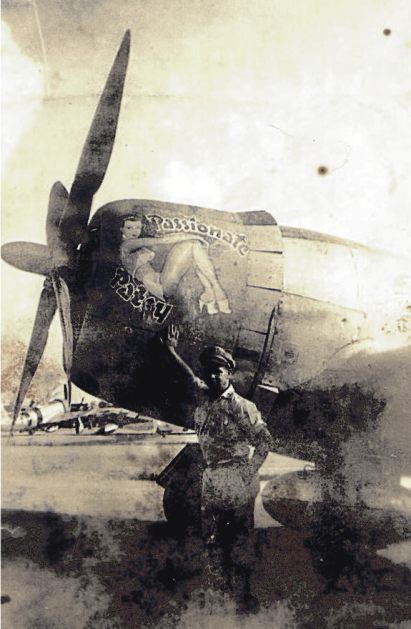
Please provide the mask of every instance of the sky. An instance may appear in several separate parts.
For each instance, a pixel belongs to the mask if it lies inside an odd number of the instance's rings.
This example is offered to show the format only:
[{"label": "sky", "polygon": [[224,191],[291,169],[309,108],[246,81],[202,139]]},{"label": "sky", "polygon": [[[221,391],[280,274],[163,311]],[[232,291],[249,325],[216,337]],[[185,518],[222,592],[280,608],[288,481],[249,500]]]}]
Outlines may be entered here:
[{"label": "sky", "polygon": [[[254,0],[2,0],[2,116],[2,241],[25,240],[45,242],[45,217],[50,186],[59,179],[69,188],[98,98],[125,29],[131,29],[131,54],[117,139],[106,178],[94,201],[93,210],[113,199],[146,198],[194,204],[232,211],[268,210],[280,224],[304,227],[400,252],[409,252],[411,239],[410,201],[411,143],[411,5],[408,0]],[[15,332],[23,340],[27,341],[42,279],[12,269],[2,262],[3,305],[2,310],[3,333]],[[51,346],[60,344],[58,329],[53,328]]]}]

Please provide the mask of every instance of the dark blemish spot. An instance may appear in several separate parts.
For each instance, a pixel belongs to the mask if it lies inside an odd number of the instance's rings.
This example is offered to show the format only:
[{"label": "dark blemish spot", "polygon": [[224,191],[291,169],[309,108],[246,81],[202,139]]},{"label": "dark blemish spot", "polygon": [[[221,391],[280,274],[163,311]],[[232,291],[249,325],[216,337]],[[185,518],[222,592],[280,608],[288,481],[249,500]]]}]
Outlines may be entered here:
[{"label": "dark blemish spot", "polygon": [[10,596],[6,595],[2,595],[1,598],[1,603],[2,605],[10,602],[11,600]]},{"label": "dark blemish spot", "polygon": [[58,562],[63,559],[67,552],[71,550],[75,544],[75,537],[72,535],[67,535],[66,526],[63,520],[56,515],[51,513],[46,515],[45,522],[48,528],[47,535],[47,541],[45,549],[45,554],[48,560],[53,564]]},{"label": "dark blemish spot", "polygon": [[383,33],[386,37],[387,36],[391,35],[391,29],[387,28],[386,27],[383,31]]},{"label": "dark blemish spot", "polygon": [[326,390],[321,389],[308,391],[299,388],[291,389],[279,393],[275,402],[275,412],[271,411],[267,418],[270,431],[274,432],[279,440],[286,439],[289,447],[301,452],[301,444],[304,443],[305,456],[312,456],[324,466],[335,469],[341,464],[343,453],[341,449],[342,444],[351,438],[353,434],[373,430],[377,428],[380,416],[385,406],[385,400],[376,398],[370,393],[363,392],[358,385],[344,385]]},{"label": "dark blemish spot", "polygon": [[327,166],[319,166],[317,170],[318,174],[323,176],[329,173]]}]

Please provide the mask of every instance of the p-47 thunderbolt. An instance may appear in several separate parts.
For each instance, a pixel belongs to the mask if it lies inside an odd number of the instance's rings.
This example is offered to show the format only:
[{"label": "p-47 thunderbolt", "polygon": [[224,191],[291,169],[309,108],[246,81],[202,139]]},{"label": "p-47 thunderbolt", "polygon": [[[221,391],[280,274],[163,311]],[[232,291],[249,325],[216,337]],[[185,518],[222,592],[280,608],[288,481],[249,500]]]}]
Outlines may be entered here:
[{"label": "p-47 thunderbolt", "polygon": [[[230,212],[153,200],[127,199],[110,202],[90,216],[92,201],[105,176],[115,139],[129,55],[130,33],[124,36],[97,107],[69,192],[59,181],[51,187],[46,224],[47,245],[24,242],[3,245],[2,258],[19,269],[45,276],[14,410],[16,418],[44,350],[51,321],[58,309],[62,327],[64,367],[68,383],[113,405],[185,426],[189,422],[181,384],[165,359],[158,334],[171,323],[181,328],[180,354],[197,371],[199,351],[207,344],[221,344],[234,354],[237,366],[234,384],[239,393],[255,400],[264,414],[278,451],[314,461],[317,471],[268,482],[262,499],[269,514],[292,527],[309,528],[325,505],[337,504],[352,525],[371,532],[391,530],[400,539],[409,532],[410,497],[403,478],[411,475],[408,410],[411,402],[406,376],[410,361],[410,306],[405,262],[396,256],[327,235],[279,225],[267,211]],[[184,504],[190,457],[182,455],[169,476],[170,487],[179,487],[179,499]]]}]

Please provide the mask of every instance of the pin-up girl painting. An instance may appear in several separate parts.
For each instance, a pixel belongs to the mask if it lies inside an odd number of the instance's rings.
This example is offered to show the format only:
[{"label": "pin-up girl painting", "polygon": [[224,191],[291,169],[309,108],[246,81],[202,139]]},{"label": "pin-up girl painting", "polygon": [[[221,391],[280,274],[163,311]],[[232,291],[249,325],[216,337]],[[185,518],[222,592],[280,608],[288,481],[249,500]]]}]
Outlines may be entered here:
[{"label": "pin-up girl painting", "polygon": [[[210,315],[221,313],[230,314],[231,310],[227,296],[220,284],[213,265],[208,253],[208,243],[200,236],[181,233],[159,234],[154,232],[142,213],[136,212],[135,214],[125,217],[121,226],[122,239],[120,251],[122,264],[134,279],[142,283],[148,291],[161,300],[169,300],[188,271],[192,268],[204,289],[199,298],[200,314],[204,309]],[[162,245],[172,245],[166,256],[160,271],[156,270],[152,264],[156,257],[156,248]]]}]

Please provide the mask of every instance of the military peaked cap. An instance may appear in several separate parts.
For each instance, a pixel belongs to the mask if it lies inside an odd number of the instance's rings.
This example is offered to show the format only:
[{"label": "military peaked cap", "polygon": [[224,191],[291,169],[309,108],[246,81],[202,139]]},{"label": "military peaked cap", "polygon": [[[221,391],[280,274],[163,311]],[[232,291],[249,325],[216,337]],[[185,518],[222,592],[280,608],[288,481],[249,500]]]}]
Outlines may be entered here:
[{"label": "military peaked cap", "polygon": [[220,346],[214,345],[215,346],[208,347],[201,353],[200,357],[200,361],[203,365],[207,365],[214,364],[221,365],[227,367],[233,371],[236,365],[235,361],[230,353]]}]

